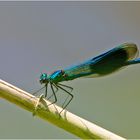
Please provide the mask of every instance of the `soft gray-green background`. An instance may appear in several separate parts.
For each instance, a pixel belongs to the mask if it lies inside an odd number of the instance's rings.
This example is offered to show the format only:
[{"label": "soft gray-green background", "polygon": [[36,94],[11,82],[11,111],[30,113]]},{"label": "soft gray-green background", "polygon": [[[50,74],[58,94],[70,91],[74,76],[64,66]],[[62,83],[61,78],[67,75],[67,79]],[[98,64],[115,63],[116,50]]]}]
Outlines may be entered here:
[{"label": "soft gray-green background", "polygon": [[[125,42],[135,42],[140,50],[140,2],[0,2],[0,78],[25,90],[31,92],[33,92],[41,87],[38,81],[41,72],[46,72],[50,73],[55,70],[64,68],[70,65],[75,64],[97,55],[116,46]],[[108,76],[101,78],[87,79],[89,78],[79,79],[64,83],[70,86],[74,87],[74,99],[68,107],[68,110],[117,134],[127,138],[140,138],[140,65],[134,65]],[[0,138],[78,138],[51,124],[37,118],[33,118],[31,113],[24,110],[2,99],[0,101]],[[62,101],[64,99],[61,95]]]}]

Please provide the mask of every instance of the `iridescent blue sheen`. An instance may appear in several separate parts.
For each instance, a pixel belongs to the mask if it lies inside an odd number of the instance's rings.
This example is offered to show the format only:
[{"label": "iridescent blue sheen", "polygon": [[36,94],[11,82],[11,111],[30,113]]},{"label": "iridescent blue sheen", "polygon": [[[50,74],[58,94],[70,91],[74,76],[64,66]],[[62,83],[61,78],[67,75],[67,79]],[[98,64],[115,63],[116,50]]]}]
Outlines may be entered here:
[{"label": "iridescent blue sheen", "polygon": [[[45,73],[41,74],[40,79],[40,83],[45,85],[46,88],[45,97],[47,97],[47,92],[48,82],[50,85],[54,96],[54,100],[55,99],[53,103],[57,102],[57,99],[54,88],[56,88],[56,92],[59,88],[60,89],[64,91],[68,94],[69,94],[71,98],[69,99],[67,103],[66,104],[66,100],[62,106],[64,110],[65,107],[66,108],[71,101],[73,97],[73,96],[69,90],[66,90],[66,88],[72,90],[73,88],[66,85],[61,84],[60,82],[71,80],[81,77],[91,77],[89,78],[95,77],[104,76],[112,73],[116,71],[129,65],[136,64],[140,63],[140,58],[137,58],[138,54],[138,50],[136,45],[132,43],[125,43],[108,51],[89,60],[82,63],[63,70],[57,70],[50,75],[48,75]],[[60,112],[61,113],[63,110]]]},{"label": "iridescent blue sheen", "polygon": [[40,80],[41,83],[51,82],[56,84],[60,82],[65,81],[72,80],[81,77],[95,77],[107,75],[112,73],[122,68],[123,67],[128,65],[140,63],[140,58],[137,58],[138,52],[137,46],[135,44],[131,43],[125,43],[106,52],[91,59],[78,65],[62,70],[58,70],[54,72],[50,75],[48,77],[45,73],[41,75]]}]

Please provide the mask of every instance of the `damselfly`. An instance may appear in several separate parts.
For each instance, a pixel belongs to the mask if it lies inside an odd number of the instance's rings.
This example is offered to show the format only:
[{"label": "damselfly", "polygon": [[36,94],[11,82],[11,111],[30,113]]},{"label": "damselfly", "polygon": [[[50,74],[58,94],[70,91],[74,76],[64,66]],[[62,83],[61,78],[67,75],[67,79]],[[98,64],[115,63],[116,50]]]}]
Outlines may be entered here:
[{"label": "damselfly", "polygon": [[137,58],[138,54],[138,49],[136,45],[132,43],[125,43],[108,51],[89,60],[78,65],[62,70],[57,70],[50,75],[48,75],[45,73],[41,74],[40,78],[40,82],[41,84],[45,84],[45,88],[46,90],[44,96],[45,97],[47,97],[47,88],[49,83],[55,99],[53,103],[57,102],[56,92],[54,89],[54,88],[63,90],[65,92],[69,95],[70,95],[70,99],[69,100],[65,105],[63,103],[63,109],[65,109],[71,101],[73,98],[73,94],[68,90],[65,89],[68,88],[72,90],[73,88],[63,84],[61,84],[61,82],[71,80],[73,80],[80,77],[95,77],[104,76],[112,73],[124,67],[134,64],[140,63],[140,58]]}]

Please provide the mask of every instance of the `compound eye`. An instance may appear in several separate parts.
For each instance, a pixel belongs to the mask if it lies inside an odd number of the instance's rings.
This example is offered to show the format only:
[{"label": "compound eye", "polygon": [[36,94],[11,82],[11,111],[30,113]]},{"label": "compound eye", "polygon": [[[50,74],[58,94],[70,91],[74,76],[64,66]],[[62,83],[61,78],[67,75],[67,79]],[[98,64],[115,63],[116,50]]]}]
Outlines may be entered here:
[{"label": "compound eye", "polygon": [[45,73],[41,74],[40,79],[40,83],[46,83],[47,81],[47,75],[48,74]]},{"label": "compound eye", "polygon": [[42,78],[45,79],[47,78],[47,74],[43,73],[45,74],[42,74]]}]

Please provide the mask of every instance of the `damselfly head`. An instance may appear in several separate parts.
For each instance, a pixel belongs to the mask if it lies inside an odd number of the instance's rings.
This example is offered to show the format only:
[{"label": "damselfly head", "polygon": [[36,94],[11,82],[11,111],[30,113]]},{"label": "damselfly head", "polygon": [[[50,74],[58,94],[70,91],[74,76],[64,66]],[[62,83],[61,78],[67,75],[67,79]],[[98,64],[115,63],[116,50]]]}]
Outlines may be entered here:
[{"label": "damselfly head", "polygon": [[44,74],[41,74],[40,78],[40,82],[41,84],[46,83],[48,83],[48,78],[46,73],[42,73]]}]

